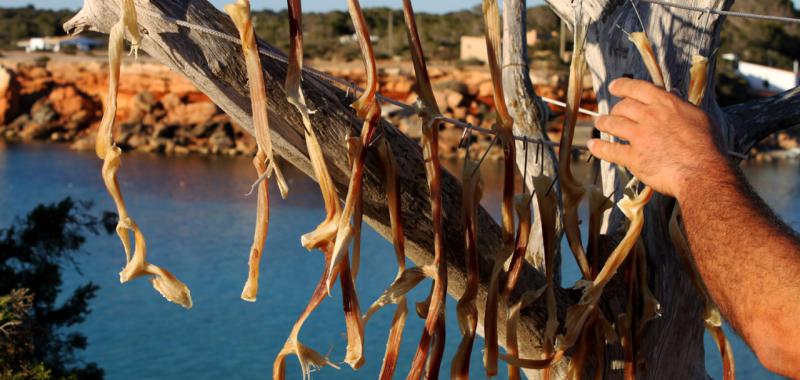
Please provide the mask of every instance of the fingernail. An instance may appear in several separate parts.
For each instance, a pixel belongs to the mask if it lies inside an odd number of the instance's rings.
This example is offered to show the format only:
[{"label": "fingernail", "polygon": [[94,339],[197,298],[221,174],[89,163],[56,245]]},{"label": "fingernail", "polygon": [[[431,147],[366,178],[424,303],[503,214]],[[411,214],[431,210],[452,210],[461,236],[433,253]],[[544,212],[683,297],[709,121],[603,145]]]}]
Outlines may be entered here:
[{"label": "fingernail", "polygon": [[614,86],[615,88],[615,84],[617,81],[617,79],[612,80],[609,84],[608,88],[613,91]]},{"label": "fingernail", "polygon": [[593,148],[596,142],[596,139],[591,139],[587,141],[586,145],[587,147],[590,151],[594,149]]}]

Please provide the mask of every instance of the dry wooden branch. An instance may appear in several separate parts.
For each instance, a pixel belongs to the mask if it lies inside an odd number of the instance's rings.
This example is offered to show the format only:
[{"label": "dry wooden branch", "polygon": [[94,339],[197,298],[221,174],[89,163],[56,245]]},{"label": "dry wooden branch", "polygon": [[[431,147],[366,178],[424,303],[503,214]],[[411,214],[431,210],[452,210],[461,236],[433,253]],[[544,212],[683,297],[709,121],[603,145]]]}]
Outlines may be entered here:
[{"label": "dry wooden branch", "polygon": [[[219,31],[229,36],[237,34],[234,25],[210,4],[201,0],[137,2],[140,13],[139,29],[144,37],[141,46],[153,57],[186,76],[246,130],[253,132],[245,69],[235,44],[209,37],[207,33],[177,25],[171,20],[178,19]],[[644,235],[651,266],[649,274],[659,286],[653,289],[664,306],[665,315],[653,323],[644,336],[638,351],[647,361],[646,369],[639,375],[677,378],[704,378],[702,346],[697,344],[702,337],[702,324],[698,319],[703,307],[696,297],[685,297],[693,290],[667,242],[666,225],[673,201],[656,195],[648,206]],[[584,14],[590,20],[586,56],[602,113],[606,112],[615,100],[610,97],[605,86],[610,80],[625,74],[645,78],[645,69],[614,23],[631,24],[635,21],[630,6],[623,2],[604,0],[584,0]],[[696,50],[710,51],[718,41],[720,18],[710,16],[712,28],[699,27],[700,18],[690,12],[643,4],[639,7],[651,39],[656,42],[656,54],[667,70],[665,74],[679,90],[688,88],[689,57]],[[406,253],[418,266],[433,262],[434,249],[428,187],[426,183],[421,150],[418,145],[381,120],[385,138],[390,141],[397,158],[401,197],[411,201],[403,203],[402,215],[407,222]],[[322,154],[327,162],[333,184],[341,199],[346,192],[350,170],[345,139],[352,129],[359,129],[361,121],[349,108],[346,93],[315,77],[306,76],[303,83],[309,107],[318,111],[311,116]],[[770,131],[796,125],[800,90],[794,90],[770,99],[727,109],[733,117],[727,119],[713,101],[712,83],[708,83],[704,106],[729,137],[727,141],[736,149],[750,145]],[[464,292],[466,281],[460,184],[446,172],[442,172],[442,221],[444,254],[448,259],[448,292],[457,298]],[[275,152],[312,177],[316,177],[305,142],[303,122],[295,107],[280,95],[268,98],[271,132]],[[517,302],[525,291],[541,290],[546,278],[526,265],[519,281],[526,289],[517,289],[511,297],[521,308],[519,327],[520,357],[541,357],[541,331],[547,318],[546,308],[538,303],[526,308]],[[368,152],[363,175],[364,219],[385,237],[391,237],[382,173],[374,154]],[[122,13],[114,0],[85,0],[84,9],[64,26],[69,31],[92,30],[108,33]],[[476,244],[481,268],[492,268],[495,253],[501,248],[502,231],[480,207],[475,218],[481,230]],[[262,58],[262,64],[267,73],[265,80],[269,93],[279,93],[283,88],[275,78],[283,78],[286,67],[275,60]],[[619,238],[615,233],[621,215],[616,211],[605,220],[599,245],[601,252],[607,253]],[[603,191],[618,200],[623,184],[612,166],[602,163]],[[576,302],[578,292],[555,288],[559,320],[567,306]],[[479,322],[482,321],[490,272],[482,269],[477,299]],[[551,7],[570,24],[573,16],[569,0],[549,0]],[[613,287],[609,289],[609,313],[620,312]],[[608,362],[618,358],[618,350],[610,346],[602,353]],[[711,0],[686,0],[693,5],[710,5]],[[281,54],[261,42],[259,48],[274,54]],[[504,7],[504,11],[518,12],[526,7]],[[499,342],[505,343],[504,331],[500,331]],[[609,366],[604,366],[606,374],[614,375]],[[722,6],[729,7],[733,0],[726,0]]]}]

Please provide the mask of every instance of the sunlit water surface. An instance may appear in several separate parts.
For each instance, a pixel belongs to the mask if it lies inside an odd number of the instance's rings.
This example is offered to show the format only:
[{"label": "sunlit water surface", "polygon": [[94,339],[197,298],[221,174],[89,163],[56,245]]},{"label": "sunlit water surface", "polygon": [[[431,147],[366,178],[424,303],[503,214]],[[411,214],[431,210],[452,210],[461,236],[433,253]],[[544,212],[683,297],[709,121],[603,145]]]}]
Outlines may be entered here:
[{"label": "sunlit water surface", "polygon": [[[118,273],[124,263],[124,255],[116,236],[91,237],[77,260],[81,271],[67,270],[65,281],[67,290],[90,280],[102,287],[91,304],[92,314],[77,328],[88,336],[89,345],[82,357],[103,367],[108,379],[247,379],[271,377],[272,361],[281,348],[294,321],[304,307],[322,270],[322,254],[307,251],[299,245],[299,235],[313,229],[325,216],[316,183],[296,172],[289,176],[291,192],[287,201],[272,193],[271,223],[262,268],[258,303],[246,303],[238,299],[247,273],[247,258],[255,215],[255,198],[244,196],[255,174],[248,158],[191,157],[171,158],[141,154],[125,154],[120,179],[129,209],[148,239],[149,259],[171,270],[191,288],[195,306],[190,312],[165,301],[142,279],[119,285]],[[39,203],[57,201],[67,196],[96,202],[95,210],[111,210],[115,208],[104,190],[99,174],[101,164],[94,154],[73,152],[57,145],[10,145],[0,152],[0,225],[4,226]],[[800,227],[800,178],[797,163],[745,166],[745,172],[768,203],[795,228]],[[394,256],[391,245],[370,229],[365,227],[362,245],[362,269],[356,286],[364,310],[395,277]],[[306,323],[300,340],[339,361],[343,357],[346,342],[340,295],[336,289],[332,298],[325,300]],[[394,307],[388,307],[372,318],[366,329],[366,364],[357,372],[327,368],[313,374],[316,379],[350,378],[373,379],[378,374]],[[732,337],[739,379],[779,378],[766,371],[738,337]],[[424,322],[413,314],[408,317],[396,377],[405,378]],[[483,167],[488,184],[485,203],[495,214],[499,200],[497,176],[501,169],[490,162]],[[445,358],[452,358],[460,340],[452,298],[447,307],[447,342]],[[714,343],[706,336],[706,366],[712,377],[721,379],[721,366]],[[472,357],[472,378],[484,378],[481,359],[482,340],[476,341]],[[565,283],[578,278],[575,263],[565,258],[564,272]],[[299,369],[293,357],[288,359],[287,378],[299,378]],[[429,287],[427,283],[410,294],[411,301],[423,300]],[[449,366],[442,365],[442,378],[449,376]],[[503,366],[499,378],[507,377]]]}]

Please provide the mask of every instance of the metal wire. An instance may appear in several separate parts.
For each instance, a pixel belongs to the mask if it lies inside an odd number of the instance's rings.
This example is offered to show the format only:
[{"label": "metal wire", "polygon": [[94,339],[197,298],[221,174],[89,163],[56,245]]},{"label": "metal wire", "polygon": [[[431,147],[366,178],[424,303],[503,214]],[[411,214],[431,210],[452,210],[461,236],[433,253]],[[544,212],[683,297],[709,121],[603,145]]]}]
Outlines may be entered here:
[{"label": "metal wire", "polygon": [[[174,24],[208,34],[240,45],[241,40],[237,37],[207,27],[171,17],[163,14],[146,9],[138,9],[138,11]],[[639,1],[708,13],[715,13],[741,17],[758,16],[752,18],[761,18],[782,21],[800,22],[800,19],[791,19],[783,17],[773,16],[755,15],[738,12],[719,11],[709,8],[702,8],[686,6],[657,0],[641,0]],[[343,86],[349,91],[358,92],[365,91],[354,83],[338,77],[333,76],[313,68],[303,66],[302,71],[325,81]],[[486,134],[497,135],[495,130],[475,126],[460,120],[448,117],[441,117],[441,121],[451,124],[466,131],[474,130]],[[525,136],[513,135],[513,139],[528,144],[535,144],[541,147],[545,146],[558,147],[559,143],[542,139],[536,139]],[[402,102],[376,93],[376,97],[381,101],[415,113],[419,111],[417,107]],[[259,47],[259,54],[288,64],[288,58],[280,53]],[[566,103],[546,97],[539,97],[546,102],[566,109]],[[746,160],[748,155],[733,151],[728,151],[727,155]],[[597,112],[579,108],[579,112],[595,117],[602,116]],[[580,144],[573,144],[572,150],[588,151],[587,146]]]},{"label": "metal wire", "polygon": [[709,7],[698,7],[665,1],[657,0],[639,0],[642,2],[650,3],[668,7],[670,7],[699,12],[706,13],[711,13],[728,16],[766,20],[793,23],[800,23],[800,19],[782,16],[764,15],[743,12],[719,10]]}]

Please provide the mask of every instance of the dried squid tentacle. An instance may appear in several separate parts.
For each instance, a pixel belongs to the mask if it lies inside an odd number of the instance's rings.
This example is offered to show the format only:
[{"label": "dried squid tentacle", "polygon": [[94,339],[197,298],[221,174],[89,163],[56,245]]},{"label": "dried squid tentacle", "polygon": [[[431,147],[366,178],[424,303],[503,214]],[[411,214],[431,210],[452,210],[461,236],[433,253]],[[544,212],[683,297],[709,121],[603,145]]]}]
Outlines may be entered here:
[{"label": "dried squid tentacle", "polygon": [[647,252],[643,240],[639,239],[634,249],[635,251],[637,281],[642,302],[642,315],[638,322],[635,338],[637,343],[641,340],[648,322],[662,316],[661,306],[649,287],[649,282],[647,272]]},{"label": "dried squid tentacle", "polygon": [[[501,292],[501,304],[506,307],[506,350],[509,356],[518,356],[518,343],[516,333],[515,321],[508,317],[510,314],[509,305],[511,293],[516,286],[523,264],[532,225],[531,220],[531,203],[532,197],[525,192],[523,194],[516,196],[514,202],[519,221],[515,249],[511,257],[506,283]],[[514,380],[520,380],[519,368],[509,364],[509,379]],[[509,333],[513,331],[513,335]]]},{"label": "dried squid tentacle", "polygon": [[[347,344],[346,353],[344,361],[354,369],[360,368],[364,362],[363,352],[364,346],[364,328],[354,282],[354,277],[351,270],[349,255],[345,249],[341,261],[336,268],[341,271],[340,282],[342,289],[342,299],[346,326]],[[358,138],[352,137],[348,139],[348,151],[354,166],[356,161],[363,151],[363,147],[361,142]],[[354,233],[353,236],[360,236],[361,223],[357,223],[353,228]],[[357,205],[361,202],[359,198]]]},{"label": "dried squid tentacle", "polygon": [[690,81],[687,100],[698,107],[704,98],[706,87],[708,71],[708,58],[701,55],[692,55],[692,63],[690,69]]},{"label": "dried squid tentacle", "polygon": [[274,171],[282,199],[288,195],[288,186],[274,156],[268,120],[267,103],[267,98],[263,72],[251,18],[249,0],[235,0],[237,2],[225,5],[225,10],[229,15],[239,32],[248,78],[253,118],[253,126],[258,147],[266,153],[268,164],[268,172]]},{"label": "dried squid tentacle", "polygon": [[474,343],[478,321],[478,314],[476,302],[480,278],[479,274],[477,244],[477,210],[483,191],[483,185],[478,168],[478,163],[470,158],[468,151],[462,172],[463,180],[462,203],[465,232],[465,259],[467,270],[467,283],[464,291],[456,306],[457,316],[462,338],[451,364],[451,379],[465,380],[469,378],[470,357]]},{"label": "dried squid tentacle", "polygon": [[491,377],[497,375],[497,365],[499,349],[497,325],[498,327],[497,314],[500,286],[500,276],[503,271],[503,265],[514,250],[514,223],[513,206],[515,171],[515,145],[512,132],[513,119],[510,115],[506,106],[502,84],[502,78],[500,56],[501,46],[501,22],[497,0],[484,0],[482,8],[484,17],[487,54],[492,81],[494,102],[497,118],[497,123],[495,129],[504,154],[504,175],[501,214],[503,237],[502,249],[496,253],[487,298],[484,317],[485,344],[484,357],[484,364],[487,376]]},{"label": "dried squid tentacle", "polygon": [[591,275],[584,248],[581,241],[580,222],[578,212],[579,205],[587,190],[574,177],[571,169],[572,147],[574,137],[581,97],[584,72],[586,66],[584,50],[588,26],[582,16],[579,4],[576,13],[574,31],[574,41],[566,101],[567,103],[559,149],[559,177],[563,194],[564,216],[564,228],[570,248],[582,273],[584,279],[589,279]]},{"label": "dried squid tentacle", "polygon": [[[669,224],[670,235],[679,257],[699,294],[703,297],[705,305],[704,316],[704,325],[714,340],[720,352],[723,365],[723,379],[728,380],[735,380],[735,362],[730,343],[722,327],[722,318],[718,308],[714,303],[707,291],[692,258],[688,243],[680,224],[681,216],[680,206],[676,204]],[[693,55],[692,60],[692,65],[690,69],[690,84],[687,98],[690,103],[699,106],[704,98],[708,72],[708,59],[701,55]]]},{"label": "dried squid tentacle", "polygon": [[[286,358],[290,355],[296,355],[300,364],[303,379],[310,379],[310,370],[328,365],[339,370],[339,367],[324,356],[304,345],[299,340],[299,334],[303,325],[312,312],[316,309],[325,297],[327,290],[325,286],[325,282],[328,277],[328,265],[331,259],[332,255],[331,249],[322,249],[325,257],[325,264],[322,275],[319,280],[307,305],[295,323],[287,340],[273,363],[273,380],[285,380],[285,374]],[[334,279],[338,273],[334,273],[333,275]]]},{"label": "dried squid tentacle", "polygon": [[613,203],[608,197],[603,194],[602,188],[594,184],[590,184],[587,188],[589,203],[589,223],[588,232],[589,236],[588,241],[588,254],[591,259],[591,275],[590,279],[594,278],[599,270],[600,260],[600,254],[599,241],[602,224],[603,216],[606,210],[613,208]]},{"label": "dried squid tentacle", "polygon": [[[263,73],[251,19],[249,0],[237,0],[236,3],[228,4],[224,7],[235,25],[240,35],[242,41],[241,45],[247,71],[251,101],[253,126],[258,147],[258,151],[254,159],[254,165],[260,178],[274,170],[281,195],[284,199],[287,195],[288,188],[273,155],[267,112],[267,99]],[[248,277],[240,297],[246,301],[255,302],[258,291],[259,266],[268,230],[269,216],[268,183],[264,181],[258,184],[257,214],[254,237],[250,252]]]},{"label": "dried squid tentacle", "polygon": [[[348,248],[356,233],[356,229],[351,224],[351,220],[362,197],[362,182],[364,163],[366,159],[366,150],[371,142],[380,121],[380,106],[375,97],[377,90],[377,71],[374,54],[367,25],[358,0],[348,0],[348,7],[351,18],[354,25],[364,64],[367,75],[367,83],[365,91],[351,106],[355,109],[358,116],[364,120],[360,135],[363,148],[356,157],[351,167],[350,180],[344,208],[338,222],[338,226],[333,253],[333,259],[330,264],[332,268],[338,265],[343,259]],[[329,292],[332,281],[330,277],[325,283]]]},{"label": "dried squid tentacle", "polygon": [[[394,281],[401,277],[405,269],[405,243],[403,221],[400,202],[400,192],[395,159],[388,142],[383,138],[377,148],[379,158],[383,167],[386,178],[386,189],[392,234],[392,240],[395,251],[398,270]],[[406,297],[402,294],[396,301],[397,307],[394,314],[386,346],[386,350],[383,360],[379,379],[384,380],[391,379],[396,369],[402,335],[408,312]]]},{"label": "dried squid tentacle", "polygon": [[335,238],[338,221],[341,213],[341,209],[333,182],[329,173],[321,147],[311,123],[310,114],[301,86],[303,59],[302,11],[300,0],[288,0],[287,3],[289,12],[290,38],[289,62],[285,82],[285,88],[288,102],[294,106],[300,113],[303,125],[306,144],[312,167],[320,187],[326,211],[326,218],[315,230],[305,234],[301,238],[301,244],[308,249],[318,248],[323,249]]},{"label": "dried squid tentacle", "polygon": [[[557,310],[554,279],[556,267],[555,257],[556,243],[556,229],[557,201],[555,192],[551,191],[554,180],[542,174],[533,178],[534,190],[536,194],[539,207],[539,215],[541,223],[545,264],[547,318],[543,338],[543,357],[547,358],[553,355],[553,349],[558,326]],[[550,379],[550,368],[545,368],[543,379]]]},{"label": "dried squid tentacle", "polygon": [[[269,193],[267,181],[262,181],[259,185],[257,196],[257,214],[253,242],[250,249],[248,277],[241,294],[241,299],[251,302],[255,302],[258,294],[258,282],[260,261],[268,231],[269,223]],[[266,172],[267,168],[265,163],[266,153],[259,149],[253,160],[253,164],[257,171],[258,176],[261,177]]]},{"label": "dried squid tentacle", "polygon": [[392,304],[399,304],[405,297],[407,293],[426,278],[434,278],[436,273],[434,265],[426,265],[421,267],[413,267],[404,270],[370,307],[363,316],[364,324],[368,322],[375,313],[385,306]]},{"label": "dried squid tentacle", "polygon": [[651,43],[644,32],[633,32],[628,35],[629,40],[633,43],[639,52],[642,58],[646,68],[651,77],[652,82],[657,86],[664,88],[665,86],[665,82],[664,77],[654,54]]},{"label": "dried squid tentacle", "polygon": [[[155,276],[150,280],[155,289],[168,300],[188,308],[192,306],[191,296],[188,288],[168,271],[146,261],[146,242],[143,234],[135,222],[128,213],[116,176],[121,163],[121,150],[113,143],[113,126],[116,114],[122,51],[124,44],[124,33],[127,28],[131,37],[133,51],[137,50],[141,39],[139,34],[135,7],[132,0],[121,1],[122,17],[111,29],[109,40],[109,92],[103,116],[97,133],[96,146],[96,154],[103,160],[102,177],[107,190],[114,201],[119,217],[116,231],[123,245],[126,257],[126,265],[120,273],[120,281],[123,283],[140,276],[150,275]],[[131,253],[130,232],[134,235],[135,252]]]},{"label": "dried squid tentacle", "polygon": [[[419,314],[425,316],[425,324],[407,379],[414,380],[421,378],[427,361],[428,375],[437,374],[442,357],[440,353],[445,335],[444,319],[447,284],[447,261],[444,252],[444,241],[442,221],[441,170],[438,154],[438,130],[441,117],[433,93],[410,0],[403,0],[404,16],[417,86],[422,106],[420,112],[422,119],[422,143],[423,157],[430,195],[434,248],[433,264],[435,271],[429,301],[423,308]],[[433,348],[430,361],[428,359],[428,351]],[[432,348],[430,339],[435,339]]]},{"label": "dried squid tentacle", "polygon": [[569,308],[567,312],[566,325],[566,332],[558,346],[559,350],[566,350],[574,345],[588,317],[596,307],[605,286],[610,280],[624,261],[638,240],[644,225],[644,208],[653,194],[652,188],[645,187],[641,193],[635,197],[627,195],[618,203],[618,207],[630,221],[630,225],[624,236],[618,245],[612,252],[601,270],[593,281],[587,286],[579,303]]},{"label": "dried squid tentacle", "polygon": [[582,297],[578,304],[574,305],[568,309],[565,324],[566,333],[558,337],[555,352],[552,357],[539,360],[504,357],[505,360],[522,368],[544,368],[560,359],[567,350],[575,345],[582,333],[590,316],[597,312],[598,303],[604,288],[617,271],[635,245],[641,233],[644,223],[644,208],[654,192],[646,186],[641,193],[634,197],[627,195],[618,203],[618,207],[630,221],[630,227],[618,245],[612,252],[601,270],[593,281],[587,284]]}]

